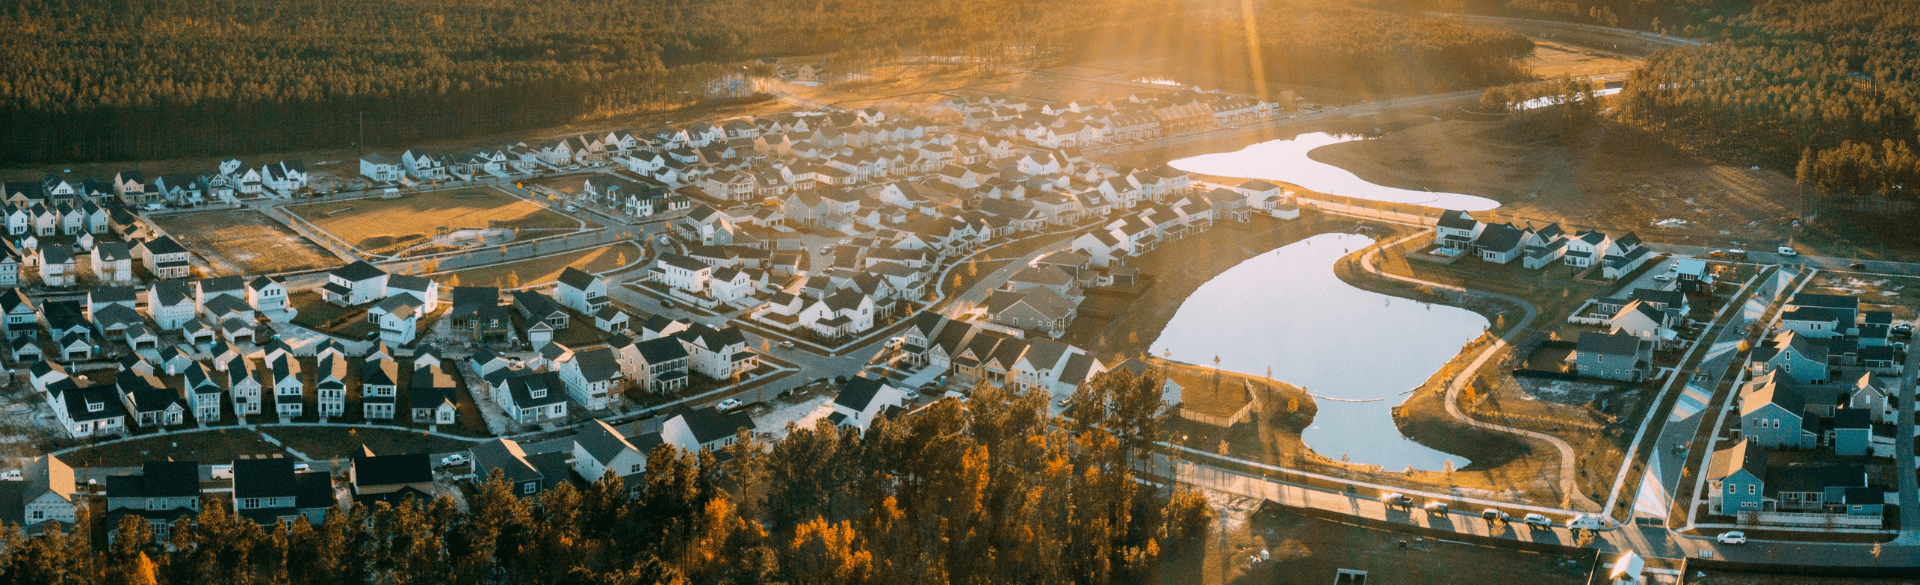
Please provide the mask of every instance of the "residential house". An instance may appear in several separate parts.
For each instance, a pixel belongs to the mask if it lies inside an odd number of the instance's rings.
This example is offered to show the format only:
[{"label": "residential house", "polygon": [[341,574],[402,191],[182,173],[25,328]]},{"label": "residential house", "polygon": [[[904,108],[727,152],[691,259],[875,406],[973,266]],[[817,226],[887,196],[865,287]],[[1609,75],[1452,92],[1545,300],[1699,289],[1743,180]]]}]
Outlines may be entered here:
[{"label": "residential house", "polygon": [[611,426],[599,419],[593,419],[582,425],[573,437],[573,470],[584,479],[597,481],[609,474],[621,479],[632,489],[637,489],[641,483],[634,478],[645,471],[648,453],[642,452],[637,445]]},{"label": "residential house", "polygon": [[125,516],[137,516],[149,523],[154,540],[166,543],[174,523],[185,517],[199,513],[202,494],[198,461],[148,461],[143,463],[140,474],[107,476],[105,484],[107,511],[105,517],[108,526],[117,527]]},{"label": "residential house", "polygon": [[496,404],[512,419],[523,424],[529,424],[565,418],[567,413],[567,388],[557,372],[532,372],[523,370],[513,372],[494,384],[493,398]]},{"label": "residential house", "polygon": [[869,428],[875,418],[886,412],[901,409],[905,402],[903,393],[888,380],[855,375],[847,380],[834,400],[829,420],[836,425],[856,428],[863,432]]},{"label": "residential house", "polygon": [[1576,370],[1579,375],[1631,382],[1639,382],[1651,374],[1651,345],[1630,334],[1617,332],[1611,333],[1582,332],[1576,343],[1575,354]]},{"label": "residential house", "polygon": [[562,305],[586,315],[594,315],[610,303],[605,282],[601,279],[577,269],[568,266],[561,274],[556,285],[556,296]]},{"label": "residential house", "polygon": [[232,463],[233,506],[238,515],[263,526],[272,526],[282,521],[293,522],[303,518],[310,524],[316,526],[325,521],[326,512],[337,507],[330,474],[324,471],[296,471],[293,459],[277,458],[238,459]]},{"label": "residential house", "polygon": [[132,254],[124,242],[103,242],[96,245],[89,253],[95,277],[101,282],[124,285],[132,281]]},{"label": "residential house", "polygon": [[396,412],[399,365],[395,359],[373,357],[364,361],[361,377],[361,393],[364,418],[370,420],[389,420],[395,418]]},{"label": "residential house", "polygon": [[355,306],[388,297],[386,288],[388,273],[364,261],[357,261],[328,273],[328,281],[321,289],[324,298],[328,302],[341,306]]},{"label": "residential house", "polygon": [[430,456],[424,453],[379,456],[363,446],[362,452],[352,457],[348,474],[354,503],[369,505],[380,502],[398,505],[411,499],[415,505],[424,506],[432,499],[433,479]]},{"label": "residential house", "polygon": [[1773,503],[1763,494],[1762,489],[1767,472],[1766,451],[1752,440],[1742,440],[1729,447],[1717,450],[1711,455],[1707,475],[1709,494],[1709,511],[1714,514],[1731,515],[1749,512],[1757,513],[1774,509]]},{"label": "residential house", "polygon": [[614,352],[611,348],[602,347],[574,353],[572,358],[561,363],[557,369],[569,395],[574,401],[590,411],[603,410],[623,402],[619,391],[623,373]]},{"label": "residential house", "polygon": [[457,389],[453,377],[436,365],[420,365],[416,358],[416,367],[409,381],[410,406],[413,422],[439,425],[454,424],[457,420],[458,411],[455,399]]},{"label": "residential house", "polygon": [[742,430],[751,431],[755,425],[746,413],[738,411],[723,413],[716,408],[710,406],[697,410],[685,411],[670,418],[662,424],[660,433],[661,441],[691,452],[706,450],[716,451],[734,443]]},{"label": "residential house", "polygon": [[150,240],[140,242],[136,244],[133,253],[140,258],[145,269],[157,279],[187,278],[191,275],[190,252],[169,236],[161,236]]},{"label": "residential house", "polygon": [[472,456],[474,474],[484,481],[490,481],[496,469],[501,475],[501,479],[508,483],[509,492],[521,497],[535,496],[546,488],[551,480],[554,484],[567,478],[562,477],[549,479],[529,461],[528,455],[518,442],[509,439],[499,438],[474,446],[469,450]]},{"label": "residential house", "polygon": [[246,287],[246,301],[259,312],[267,313],[287,309],[288,303],[287,290],[283,284],[274,278],[266,276],[259,276],[249,281]]},{"label": "residential house", "polygon": [[1807,449],[1814,447],[1822,434],[1819,417],[1806,414],[1807,400],[1803,392],[1773,371],[1747,381],[1741,388],[1739,398],[1741,438],[1755,440],[1761,447]]},{"label": "residential house", "polygon": [[[44,455],[26,459],[22,467],[17,499],[9,498],[0,504],[10,508],[4,513],[10,520],[17,514],[22,527],[36,533],[45,522],[54,521],[70,526],[76,521],[77,509],[82,505],[77,498],[78,489],[74,470],[56,456]],[[12,482],[0,482],[0,485],[12,485]]]}]

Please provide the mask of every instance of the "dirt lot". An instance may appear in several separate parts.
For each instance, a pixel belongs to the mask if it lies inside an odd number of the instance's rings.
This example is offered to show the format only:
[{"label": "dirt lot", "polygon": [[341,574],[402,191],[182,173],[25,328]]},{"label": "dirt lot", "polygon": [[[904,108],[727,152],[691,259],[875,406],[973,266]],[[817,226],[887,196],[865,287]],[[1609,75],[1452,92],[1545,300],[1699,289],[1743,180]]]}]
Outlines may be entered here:
[{"label": "dirt lot", "polygon": [[[1411,537],[1405,534],[1318,519],[1286,511],[1252,514],[1253,501],[1208,494],[1222,514],[1202,554],[1190,554],[1169,558],[1159,581],[1169,585],[1204,584],[1331,583],[1339,569],[1367,571],[1367,583],[1472,584],[1492,583],[1585,584],[1593,568],[1593,558],[1575,558]],[[1270,560],[1253,566],[1248,560],[1266,550]]]},{"label": "dirt lot", "polygon": [[501,228],[541,230],[539,236],[582,227],[579,221],[489,187],[405,195],[396,199],[371,198],[294,206],[285,208],[357,248],[374,254],[391,255],[426,242],[436,236],[441,228],[470,229]]},{"label": "dirt lot", "polygon": [[434,274],[433,278],[445,285],[452,285],[457,274],[459,284],[474,286],[510,286],[512,275],[518,274],[520,286],[527,286],[554,281],[565,268],[573,267],[590,272],[604,271],[620,266],[622,256],[628,264],[642,259],[642,252],[630,242],[611,245],[510,263]]},{"label": "dirt lot", "polygon": [[334,255],[260,212],[246,209],[161,215],[153,220],[182,244],[203,258],[222,275],[239,274],[265,274],[326,267],[344,263]]},{"label": "dirt lot", "polygon": [[373,450],[376,454],[435,453],[451,452],[470,448],[473,443],[442,438],[424,434],[384,429],[338,427],[265,427],[265,432],[284,443],[290,448],[301,452],[314,459],[323,460],[349,457],[358,452],[362,445]]},{"label": "dirt lot", "polygon": [[1913,321],[1916,317],[1915,306],[1920,306],[1920,280],[1910,277],[1848,274],[1833,272],[1820,272],[1806,287],[1802,292],[1822,294],[1851,295],[1860,297],[1863,310],[1892,311],[1897,321]]},{"label": "dirt lot", "polygon": [[1533,57],[1527,61],[1534,75],[1544,78],[1553,78],[1565,75],[1578,76],[1599,75],[1630,72],[1639,65],[1640,60],[1614,53],[1544,40],[1535,38],[1536,48]]},{"label": "dirt lot", "polygon": [[1635,230],[1647,239],[1712,246],[1736,240],[1759,249],[1787,239],[1790,221],[1799,216],[1798,189],[1789,178],[1773,172],[1743,169],[1697,159],[1641,131],[1603,121],[1570,128],[1553,117],[1537,115],[1494,122],[1440,121],[1391,132],[1377,139],[1331,145],[1311,152],[1313,159],[1339,166],[1373,183],[1404,188],[1428,188],[1485,196],[1502,202],[1503,208],[1475,215],[1489,221],[1559,222],[1567,229]]}]

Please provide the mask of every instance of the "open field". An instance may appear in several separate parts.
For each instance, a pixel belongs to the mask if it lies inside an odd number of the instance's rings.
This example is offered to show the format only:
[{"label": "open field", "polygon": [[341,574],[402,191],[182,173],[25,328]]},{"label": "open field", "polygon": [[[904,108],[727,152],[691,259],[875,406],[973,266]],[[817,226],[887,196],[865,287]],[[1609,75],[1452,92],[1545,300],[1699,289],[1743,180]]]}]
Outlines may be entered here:
[{"label": "open field", "polygon": [[412,194],[393,199],[370,198],[293,206],[286,209],[355,247],[373,254],[391,255],[431,240],[443,229],[452,230],[498,228],[544,230],[536,235],[551,235],[546,230],[569,230],[581,227],[581,222],[493,188],[488,187]]},{"label": "open field", "polygon": [[1488,222],[1559,222],[1568,229],[1636,230],[1646,239],[1711,246],[1740,242],[1752,249],[1765,249],[1787,239],[1791,221],[1799,216],[1798,190],[1790,178],[1771,171],[1756,171],[1705,161],[1665,145],[1657,136],[1603,120],[1572,127],[1552,116],[1534,115],[1493,122],[1441,121],[1387,133],[1378,139],[1329,145],[1309,153],[1315,160],[1339,166],[1370,182],[1395,187],[1466,193],[1500,200],[1502,208],[1475,214]]},{"label": "open field", "polygon": [[895,108],[913,108],[930,106],[947,97],[940,93],[964,88],[1004,78],[1005,74],[989,73],[971,67],[949,64],[923,64],[909,63],[873,66],[865,72],[866,78],[814,86],[783,84],[783,89],[797,96],[845,108],[884,106]]},{"label": "open field", "polygon": [[229,210],[161,215],[152,220],[183,245],[197,254],[222,274],[262,274],[321,268],[344,263],[334,255],[260,212],[248,209]]},{"label": "open field", "polygon": [[1531,37],[1538,44],[1563,44],[1586,50],[1597,50],[1618,55],[1624,58],[1643,58],[1656,52],[1678,45],[1671,41],[1647,38],[1630,33],[1594,28],[1587,28],[1564,23],[1537,21],[1528,21],[1464,15],[1447,15],[1447,19],[1481,28],[1513,32]]},{"label": "open field", "polygon": [[[1223,518],[1213,526],[1203,550],[1169,558],[1158,581],[1168,585],[1207,584],[1332,583],[1339,568],[1366,571],[1369,583],[1415,583],[1431,585],[1506,583],[1552,584],[1587,584],[1594,559],[1525,552],[1513,549],[1417,538],[1400,533],[1315,518],[1282,509],[1274,513],[1250,514],[1256,503],[1244,499],[1208,494]],[[1264,551],[1270,555],[1269,561],[1252,566],[1248,559]]]},{"label": "open field", "polygon": [[1912,321],[1917,317],[1915,307],[1920,305],[1920,280],[1911,277],[1855,274],[1822,271],[1812,280],[1802,292],[1819,294],[1854,295],[1860,298],[1862,310],[1876,310],[1891,311],[1897,321]]},{"label": "open field", "polygon": [[1630,72],[1639,65],[1640,60],[1606,51],[1535,39],[1536,45],[1534,54],[1527,62],[1533,74],[1542,78],[1552,78],[1568,75],[1575,77]]},{"label": "open field", "polygon": [[265,441],[254,431],[236,428],[219,430],[151,436],[109,445],[84,448],[60,457],[68,464],[76,467],[95,466],[123,467],[140,465],[147,460],[158,460],[170,457],[182,460],[198,460],[204,463],[219,463],[230,462],[242,455],[281,454],[284,450]]},{"label": "open field", "polygon": [[615,244],[504,264],[432,274],[432,278],[444,285],[453,285],[456,276],[459,284],[474,286],[511,286],[512,276],[517,274],[519,286],[529,286],[554,281],[569,266],[589,272],[600,272],[621,266],[621,258],[630,263],[641,260],[641,251],[634,244],[624,242]]}]

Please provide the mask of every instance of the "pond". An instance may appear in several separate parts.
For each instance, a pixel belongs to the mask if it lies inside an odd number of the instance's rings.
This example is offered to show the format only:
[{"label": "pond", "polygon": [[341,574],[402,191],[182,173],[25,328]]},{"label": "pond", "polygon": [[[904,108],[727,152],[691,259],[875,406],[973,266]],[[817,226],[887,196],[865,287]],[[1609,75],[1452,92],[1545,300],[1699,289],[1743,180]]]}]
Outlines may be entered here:
[{"label": "pond", "polygon": [[1352,287],[1333,274],[1333,263],[1349,252],[1373,244],[1372,238],[1351,234],[1322,234],[1246,260],[1200,286],[1183,303],[1150,348],[1154,355],[1207,366],[1218,356],[1221,368],[1255,376],[1267,376],[1301,387],[1317,398],[1318,414],[1302,437],[1307,446],[1327,457],[1380,466],[1394,472],[1409,466],[1423,470],[1440,470],[1449,458],[1457,468],[1466,466],[1469,460],[1417,444],[1399,434],[1390,410],[1405,399],[1405,393],[1426,381],[1489,324],[1483,316],[1463,309],[1388,296]]},{"label": "pond", "polygon": [[1489,210],[1501,206],[1496,200],[1471,195],[1396,188],[1371,183],[1344,169],[1312,159],[1307,153],[1318,147],[1364,139],[1358,136],[1344,136],[1317,132],[1300,135],[1290,139],[1258,143],[1234,152],[1209,154],[1175,160],[1169,163],[1174,168],[1190,172],[1221,176],[1282,181],[1318,192],[1347,197],[1469,211]]}]

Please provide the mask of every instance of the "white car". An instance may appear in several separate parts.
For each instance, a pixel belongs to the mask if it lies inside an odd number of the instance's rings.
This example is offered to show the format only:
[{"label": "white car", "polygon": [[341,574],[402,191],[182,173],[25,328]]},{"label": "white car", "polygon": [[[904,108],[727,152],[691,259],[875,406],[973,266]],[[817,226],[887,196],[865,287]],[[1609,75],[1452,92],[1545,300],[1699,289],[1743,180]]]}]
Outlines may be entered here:
[{"label": "white car", "polygon": [[787,349],[791,349],[795,348],[794,342],[790,341],[782,341],[779,345],[783,348]]},{"label": "white car", "polygon": [[1543,515],[1535,513],[1529,513],[1524,518],[1524,523],[1535,529],[1548,529],[1552,527],[1552,522]]},{"label": "white car", "polygon": [[1433,501],[1422,506],[1427,514],[1444,515],[1449,513],[1449,505],[1445,502]]},{"label": "white car", "polygon": [[1604,522],[1599,517],[1588,514],[1580,514],[1570,519],[1566,523],[1566,527],[1571,530],[1598,530],[1604,526]]},{"label": "white car", "polygon": [[851,244],[851,239],[844,239],[837,240],[839,245],[847,245]]},{"label": "white car", "polygon": [[310,465],[307,463],[295,463],[293,467],[296,472],[302,472],[310,470]]},{"label": "white car", "polygon": [[1722,544],[1742,544],[1746,543],[1747,539],[1743,532],[1739,531],[1732,531],[1718,534],[1716,540]]},{"label": "white car", "polygon": [[441,459],[440,464],[443,466],[454,466],[468,463],[468,456],[462,453],[455,453]]},{"label": "white car", "polygon": [[730,398],[722,401],[718,404],[718,409],[721,411],[730,411],[743,406],[743,403],[737,399]]},{"label": "white car", "polygon": [[1656,282],[1669,282],[1675,279],[1671,274],[1661,274],[1653,277]]},{"label": "white car", "polygon": [[211,465],[211,477],[215,479],[233,479],[233,464]]},{"label": "white car", "polygon": [[912,390],[905,390],[901,392],[903,398],[908,401],[917,401],[920,397],[919,392]]},{"label": "white car", "polygon": [[1789,257],[1794,257],[1799,255],[1796,249],[1788,246],[1780,246],[1777,251],[1778,255]]}]

